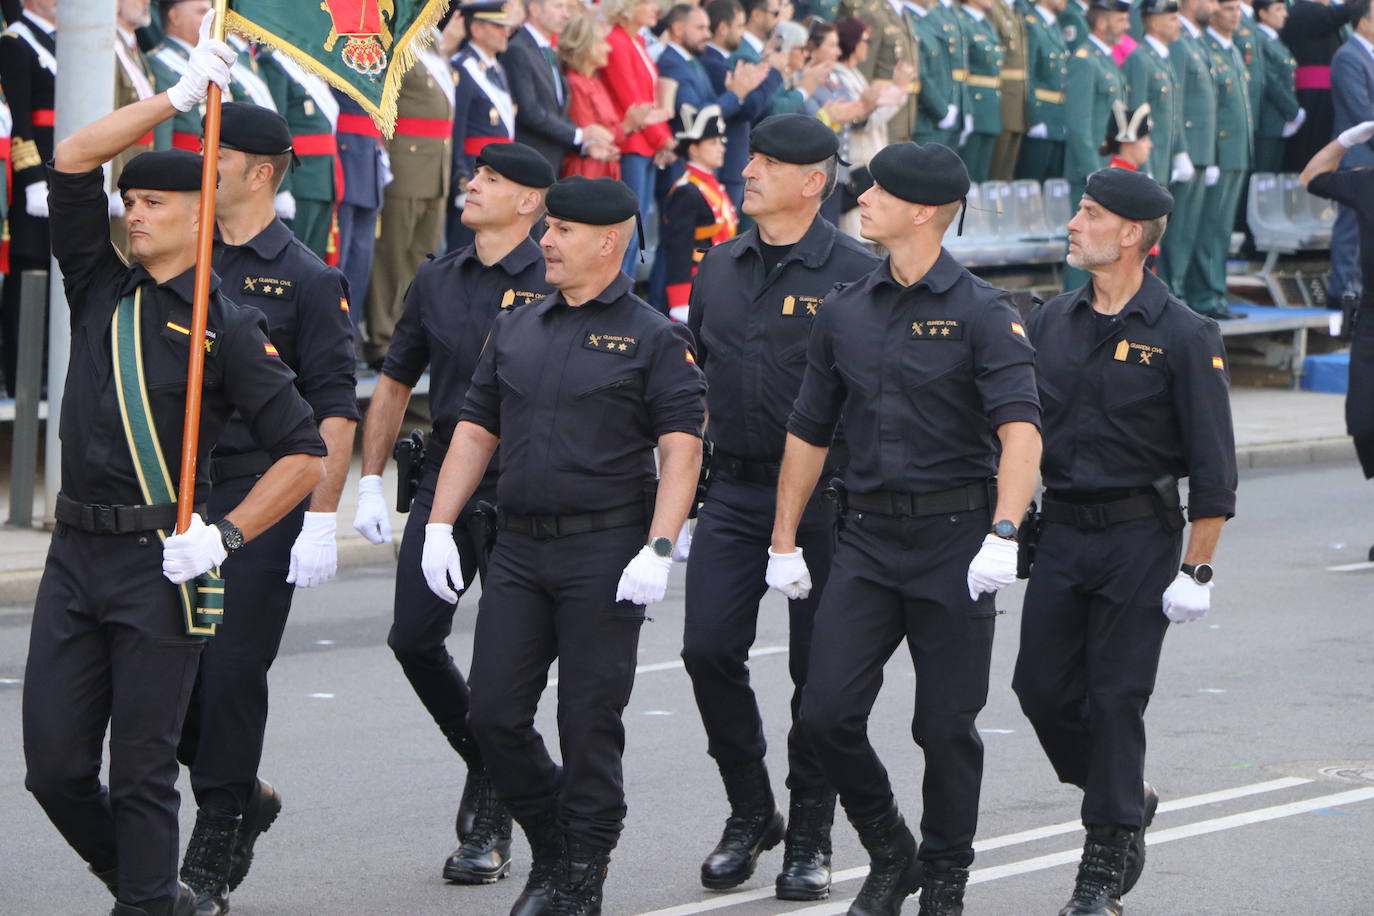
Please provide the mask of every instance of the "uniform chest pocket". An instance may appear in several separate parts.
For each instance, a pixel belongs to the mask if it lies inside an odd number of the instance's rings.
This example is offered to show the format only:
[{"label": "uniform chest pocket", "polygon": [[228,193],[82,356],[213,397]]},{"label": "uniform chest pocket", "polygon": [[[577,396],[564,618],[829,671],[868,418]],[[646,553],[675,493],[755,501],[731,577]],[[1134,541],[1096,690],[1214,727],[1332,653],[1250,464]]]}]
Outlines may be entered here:
[{"label": "uniform chest pocket", "polygon": [[902,381],[908,391],[926,387],[970,365],[971,359],[967,346],[962,340],[938,338],[918,338],[909,340],[902,345]]},{"label": "uniform chest pocket", "polygon": [[500,393],[503,398],[508,397],[523,399],[525,395],[523,387],[516,384],[508,373],[498,371],[496,375]]},{"label": "uniform chest pocket", "polygon": [[1166,397],[1168,393],[1168,378],[1163,366],[1113,362],[1108,367],[1104,380],[1105,402],[1110,410],[1124,410],[1144,407],[1159,399]]},{"label": "uniform chest pocket", "polygon": [[627,374],[582,385],[573,392],[570,410],[559,412],[557,435],[564,447],[556,449],[554,463],[562,469],[590,473],[606,473],[605,460],[609,443],[622,441],[636,424],[636,407],[639,391],[634,374]]},{"label": "uniform chest pocket", "polygon": [[[174,322],[169,322],[160,333],[160,340],[144,353],[144,378],[148,389],[184,391],[187,384],[189,331],[185,332]],[[223,368],[217,354],[221,343],[217,331],[207,330],[203,380],[203,387],[213,390],[221,388],[223,383]]]}]

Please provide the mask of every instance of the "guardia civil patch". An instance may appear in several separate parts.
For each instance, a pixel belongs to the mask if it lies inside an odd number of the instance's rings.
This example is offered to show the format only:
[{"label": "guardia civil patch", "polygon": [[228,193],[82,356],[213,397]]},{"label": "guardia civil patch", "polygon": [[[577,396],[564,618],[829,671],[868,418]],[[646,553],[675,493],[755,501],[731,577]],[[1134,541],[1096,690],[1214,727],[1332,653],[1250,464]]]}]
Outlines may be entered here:
[{"label": "guardia civil patch", "polygon": [[963,340],[963,324],[961,320],[947,319],[929,319],[911,322],[911,339],[940,340]]},{"label": "guardia civil patch", "polygon": [[282,299],[291,298],[294,294],[294,284],[292,280],[269,277],[257,277],[245,276],[241,292],[245,294]]},{"label": "guardia civil patch", "polygon": [[636,351],[638,342],[637,338],[619,335],[590,332],[584,341],[583,346],[588,349],[625,356],[633,356]]}]

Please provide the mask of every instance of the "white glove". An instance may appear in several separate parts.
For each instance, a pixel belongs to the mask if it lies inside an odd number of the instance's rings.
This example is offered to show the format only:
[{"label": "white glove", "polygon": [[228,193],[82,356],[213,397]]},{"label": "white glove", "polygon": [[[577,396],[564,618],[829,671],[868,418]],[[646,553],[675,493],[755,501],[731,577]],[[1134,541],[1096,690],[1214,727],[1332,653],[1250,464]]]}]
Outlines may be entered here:
[{"label": "white glove", "polygon": [[963,121],[963,129],[958,139],[958,145],[962,147],[973,132],[974,128],[974,119],[972,114],[965,114]]},{"label": "white glove", "polygon": [[765,576],[767,585],[780,591],[790,600],[801,600],[807,598],[812,588],[812,580],[801,547],[790,553],[780,554],[769,548],[768,553],[769,558]]},{"label": "white glove", "polygon": [[1174,623],[1184,623],[1203,618],[1210,608],[1210,592],[1214,583],[1199,584],[1190,576],[1180,571],[1163,595],[1162,608],[1165,615]]},{"label": "white glove", "polygon": [[1016,579],[1018,546],[1016,542],[988,533],[982,545],[970,564],[967,574],[967,583],[971,599],[976,601],[982,593],[995,593],[1002,588],[1013,583]]},{"label": "white glove", "polygon": [[1031,126],[1026,135],[1028,138],[1039,139],[1048,139],[1047,125],[1044,122]]},{"label": "white glove", "polygon": [[107,210],[110,218],[115,219],[122,218],[126,212],[122,199],[122,195],[117,191],[109,191],[107,194]]},{"label": "white glove", "polygon": [[453,525],[433,523],[425,525],[425,539],[422,552],[421,566],[429,587],[434,594],[450,604],[457,604],[459,592],[465,588],[465,582],[461,571],[460,556],[453,534]]},{"label": "white glove", "polygon": [[381,185],[385,187],[394,181],[395,175],[391,166],[391,160],[389,154],[385,148],[379,149],[380,161],[380,171]]},{"label": "white glove", "polygon": [[286,581],[300,588],[309,588],[323,584],[333,578],[337,571],[337,557],[336,536],[337,520],[335,512],[307,512],[304,516],[302,529],[292,547],[290,554],[289,569]]},{"label": "white glove", "polygon": [[1337,140],[1345,149],[1350,149],[1362,143],[1369,141],[1374,135],[1374,119],[1356,125],[1344,131],[1338,135]]},{"label": "white glove", "polygon": [[956,126],[958,119],[958,110],[957,106],[953,104],[948,104],[946,116],[937,124],[938,129],[945,130],[950,130]]},{"label": "white glove", "polygon": [[1302,126],[1306,122],[1307,115],[1305,108],[1300,108],[1294,119],[1286,123],[1281,130],[1281,136],[1284,138],[1292,137]]},{"label": "white glove", "polygon": [[669,309],[669,317],[674,321],[680,323],[687,323],[691,307],[685,306],[674,306]]},{"label": "white glove", "polygon": [[382,493],[382,478],[378,475],[366,475],[361,478],[358,489],[358,505],[352,527],[373,544],[389,543],[392,539],[389,507]]},{"label": "white glove", "polygon": [[49,215],[48,194],[48,186],[45,181],[29,184],[25,189],[25,209],[28,215],[37,219],[47,219]]},{"label": "white glove", "polygon": [[184,533],[168,537],[164,543],[163,560],[164,576],[174,584],[180,584],[191,580],[224,562],[228,554],[220,530],[216,527],[206,525],[199,514],[194,514],[188,527]]},{"label": "white glove", "polygon": [[684,563],[688,561],[689,557],[692,539],[691,525],[690,520],[684,523],[675,543],[672,558],[676,562],[680,562]]},{"label": "white glove", "polygon": [[617,584],[616,601],[626,601],[638,605],[648,605],[662,601],[665,596],[669,574],[673,561],[672,557],[659,557],[650,546],[646,545],[628,562]]},{"label": "white glove", "polygon": [[190,53],[186,70],[177,84],[167,91],[168,100],[179,111],[186,112],[207,98],[209,83],[214,82],[227,94],[229,90],[230,74],[238,54],[226,43],[210,38],[215,12],[213,8],[207,11],[200,25],[197,45]]},{"label": "white glove", "polygon": [[1173,156],[1170,183],[1179,184],[1190,182],[1196,176],[1196,170],[1187,152],[1180,152]]},{"label": "white glove", "polygon": [[296,215],[296,201],[293,194],[289,191],[279,191],[274,198],[274,207],[276,215],[283,220],[293,220]]},{"label": "white glove", "polygon": [[1205,167],[1204,174],[1204,183],[1206,187],[1212,187],[1218,182],[1220,175],[1220,170],[1218,165],[1213,165]]}]

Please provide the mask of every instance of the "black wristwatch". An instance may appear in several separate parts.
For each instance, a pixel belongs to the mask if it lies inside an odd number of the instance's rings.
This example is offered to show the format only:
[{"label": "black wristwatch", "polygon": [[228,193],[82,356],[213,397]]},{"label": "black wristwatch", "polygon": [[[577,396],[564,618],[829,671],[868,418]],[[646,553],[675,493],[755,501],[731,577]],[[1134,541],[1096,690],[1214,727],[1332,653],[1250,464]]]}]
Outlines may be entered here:
[{"label": "black wristwatch", "polygon": [[220,530],[223,545],[228,553],[232,553],[244,545],[244,539],[242,531],[232,522],[226,518],[215,521],[213,525]]},{"label": "black wristwatch", "polygon": [[663,558],[671,557],[674,545],[673,541],[667,537],[660,536],[650,540],[649,545],[656,556]]},{"label": "black wristwatch", "polygon": [[1180,568],[1182,572],[1190,577],[1199,585],[1205,585],[1212,581],[1214,574],[1213,568],[1210,564],[1204,563],[1194,565],[1183,563]]},{"label": "black wristwatch", "polygon": [[995,522],[990,529],[990,533],[1000,538],[1013,541],[1017,541],[1018,527],[1012,520],[1003,519]]}]

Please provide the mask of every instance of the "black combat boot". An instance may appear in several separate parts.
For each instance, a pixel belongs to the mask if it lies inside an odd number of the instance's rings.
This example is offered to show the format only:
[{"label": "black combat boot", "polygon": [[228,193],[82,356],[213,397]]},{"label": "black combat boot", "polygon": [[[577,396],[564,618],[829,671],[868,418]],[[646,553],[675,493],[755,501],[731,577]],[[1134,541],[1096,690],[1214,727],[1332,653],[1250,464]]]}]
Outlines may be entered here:
[{"label": "black combat boot", "polygon": [[602,892],[610,858],[609,850],[569,838],[554,892],[550,912],[553,916],[601,916]]},{"label": "black combat boot", "polygon": [[240,817],[200,808],[180,872],[180,879],[194,892],[195,916],[222,916],[228,912],[228,877],[232,850],[239,831]]},{"label": "black combat boot", "polygon": [[917,844],[896,807],[893,803],[881,814],[863,819],[850,819],[870,857],[869,873],[859,893],[847,912],[848,916],[896,916],[900,913],[904,900],[920,888],[922,881],[922,868],[916,857]]},{"label": "black combat boot", "polygon": [[1126,861],[1122,892],[1123,897],[1133,889],[1143,872],[1146,858],[1145,831],[1152,823],[1159,803],[1158,793],[1147,781],[1144,785],[1144,811],[1141,829],[1134,832]]},{"label": "black combat boot", "polygon": [[178,882],[176,897],[162,898],[141,902],[137,904],[128,904],[117,901],[109,916],[196,916],[197,912],[195,894],[184,884]]},{"label": "black combat boot", "polygon": [[442,874],[446,880],[461,884],[491,884],[505,877],[510,869],[510,853],[512,830],[511,816],[500,800],[490,780],[484,776],[479,781],[475,792],[476,800],[473,827],[445,863]]},{"label": "black combat boot", "polygon": [[467,773],[455,821],[455,829],[458,841],[462,843],[473,829],[477,811],[477,800],[479,785],[484,774],[484,766],[475,740],[466,727],[466,722],[460,722],[439,728],[445,737],[467,766]]},{"label": "black combat boot", "polygon": [[944,861],[926,863],[922,870],[922,881],[919,916],[962,916],[964,894],[969,874],[967,869]]},{"label": "black combat boot", "polygon": [[776,806],[767,770],[763,760],[741,764],[719,764],[731,810],[720,841],[703,862],[701,869],[701,884],[709,890],[723,890],[735,887],[751,878],[761,853],[778,845],[784,834],[784,821]]},{"label": "black combat boot", "polygon": [[806,794],[793,792],[786,831],[783,868],[775,880],[776,897],[781,900],[798,901],[822,900],[829,896],[831,880],[831,834],[836,798],[834,791]]},{"label": "black combat boot", "polygon": [[530,871],[524,888],[511,909],[510,916],[543,916],[550,913],[555,885],[564,860],[564,837],[554,812],[548,812],[533,819],[522,821],[521,826],[531,847],[532,859]]},{"label": "black combat boot", "polygon": [[245,809],[231,856],[228,880],[228,886],[231,891],[237,889],[246,877],[253,860],[255,844],[259,836],[270,828],[282,810],[282,799],[272,786],[259,778]]},{"label": "black combat boot", "polygon": [[1059,916],[1121,916],[1123,908],[1120,898],[1126,862],[1134,831],[1124,827],[1091,825],[1087,829],[1087,836],[1073,894],[1068,902],[1059,912]]},{"label": "black combat boot", "polygon": [[90,870],[107,888],[112,896],[118,898],[118,869],[116,864],[108,868],[103,870],[97,870],[95,866],[91,865]]},{"label": "black combat boot", "polygon": [[480,771],[475,772],[469,768],[464,784],[455,820],[455,833],[460,844],[472,833],[476,819],[478,800],[483,779],[485,774]]}]

